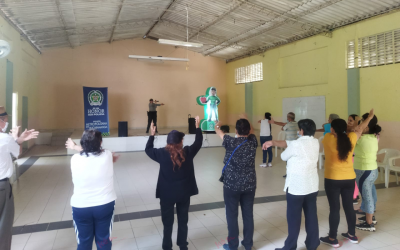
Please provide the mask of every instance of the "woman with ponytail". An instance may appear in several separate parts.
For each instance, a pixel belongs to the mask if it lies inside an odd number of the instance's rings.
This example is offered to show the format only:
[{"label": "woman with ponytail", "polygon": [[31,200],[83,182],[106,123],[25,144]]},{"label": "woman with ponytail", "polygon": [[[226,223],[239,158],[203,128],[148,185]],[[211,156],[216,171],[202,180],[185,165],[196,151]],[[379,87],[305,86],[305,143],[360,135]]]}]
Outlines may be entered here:
[{"label": "woman with ponytail", "polygon": [[151,127],[151,135],[147,143],[145,151],[150,158],[160,164],[159,176],[156,191],[156,198],[160,198],[161,214],[163,225],[164,227],[162,249],[167,250],[172,250],[172,235],[174,220],[174,206],[176,205],[178,224],[177,244],[181,250],[188,250],[188,244],[187,240],[188,230],[188,215],[190,203],[190,197],[198,194],[198,189],[195,177],[193,159],[201,148],[203,140],[202,131],[199,127],[200,118],[196,116],[196,135],[194,143],[190,146],[183,147],[183,139],[185,134],[174,130],[169,133],[167,139],[167,144],[166,148],[154,149],[154,136],[156,133],[156,128],[152,122]]},{"label": "woman with ponytail", "polygon": [[[362,197],[362,201],[360,209],[357,213],[365,214],[364,216],[359,218],[360,224],[355,225],[357,229],[368,231],[375,231],[375,225],[377,222],[373,215],[376,208],[377,197],[375,185],[375,182],[378,176],[377,156],[378,148],[378,138],[381,128],[378,124],[378,120],[376,116],[372,116],[374,117],[369,121],[368,126],[363,129],[361,138],[357,142],[355,149],[354,165],[357,183]],[[367,120],[369,115],[367,113],[362,116],[362,120]]]},{"label": "woman with ponytail", "polygon": [[354,192],[356,175],[353,166],[352,158],[355,146],[363,131],[367,126],[369,122],[373,117],[373,109],[367,117],[353,132],[347,133],[347,124],[345,120],[341,119],[336,119],[331,122],[331,133],[327,133],[322,141],[325,153],[325,189],[330,208],[329,223],[330,228],[329,232],[329,236],[320,238],[321,242],[329,245],[333,247],[340,247],[337,238],[337,232],[340,219],[340,197],[341,195],[343,208],[345,213],[348,226],[348,231],[341,235],[353,243],[358,243],[358,239],[355,235],[356,221],[356,217],[353,206],[353,196]]}]

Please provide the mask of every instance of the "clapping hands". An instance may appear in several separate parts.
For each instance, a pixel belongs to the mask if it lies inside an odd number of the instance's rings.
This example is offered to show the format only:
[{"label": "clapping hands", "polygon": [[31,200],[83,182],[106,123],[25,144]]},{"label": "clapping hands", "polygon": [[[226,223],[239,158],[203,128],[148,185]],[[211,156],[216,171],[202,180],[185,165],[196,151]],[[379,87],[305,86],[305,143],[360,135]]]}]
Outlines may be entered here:
[{"label": "clapping hands", "polygon": [[29,130],[25,129],[19,137],[18,137],[20,126],[17,126],[10,131],[10,133],[17,142],[19,144],[23,143],[21,142],[29,141],[29,140],[37,138],[39,134],[39,132],[34,129]]}]

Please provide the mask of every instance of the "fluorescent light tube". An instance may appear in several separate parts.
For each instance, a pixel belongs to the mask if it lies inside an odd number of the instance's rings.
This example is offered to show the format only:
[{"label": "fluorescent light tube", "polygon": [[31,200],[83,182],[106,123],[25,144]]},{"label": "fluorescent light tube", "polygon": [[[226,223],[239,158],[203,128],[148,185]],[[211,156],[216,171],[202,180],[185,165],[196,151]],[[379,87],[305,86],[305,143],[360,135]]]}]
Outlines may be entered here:
[{"label": "fluorescent light tube", "polygon": [[176,58],[166,57],[148,56],[130,55],[129,54],[129,58],[138,59],[156,60],[163,61],[179,61],[188,62],[189,60],[190,59],[184,58]]},{"label": "fluorescent light tube", "polygon": [[177,46],[193,47],[198,48],[203,46],[203,44],[197,43],[187,42],[171,40],[163,39],[159,39],[158,42],[159,44],[163,44]]}]

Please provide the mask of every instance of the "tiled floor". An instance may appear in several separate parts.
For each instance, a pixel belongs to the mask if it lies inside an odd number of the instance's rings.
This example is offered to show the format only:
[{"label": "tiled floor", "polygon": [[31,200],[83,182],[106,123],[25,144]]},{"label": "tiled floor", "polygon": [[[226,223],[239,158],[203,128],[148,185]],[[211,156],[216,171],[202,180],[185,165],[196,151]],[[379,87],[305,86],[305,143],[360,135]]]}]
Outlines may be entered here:
[{"label": "tiled floor", "polygon": [[[39,158],[32,167],[21,176],[19,181],[14,184],[16,210],[14,226],[29,225],[50,222],[66,221],[72,219],[71,210],[69,203],[73,188],[69,166],[70,157],[62,156]],[[158,165],[150,160],[143,152],[121,154],[120,160],[114,165],[115,187],[118,198],[116,202],[116,214],[159,209],[159,201],[155,197],[155,190],[158,173]],[[378,221],[376,233],[357,231],[361,244],[355,245],[342,240],[342,249],[395,249],[400,250],[400,202],[399,198],[400,188],[395,187],[387,189],[378,189],[378,201],[376,217]],[[255,225],[254,248],[267,250],[282,246],[287,235],[286,212],[286,201],[280,201],[258,204],[254,206]],[[161,249],[162,225],[160,217],[149,218],[114,223],[113,238],[113,249]],[[189,224],[189,249],[193,250],[220,249],[226,240],[227,232],[224,208],[190,213]],[[201,149],[195,160],[196,176],[200,194],[192,198],[191,204],[199,204],[219,201],[223,201],[222,190],[222,185],[218,180],[223,166],[222,162],[224,150],[220,148]],[[27,234],[13,235],[13,249],[31,250],[36,249],[76,249],[76,241],[73,228]],[[283,195],[285,164],[276,157],[273,162],[273,168],[258,168],[261,158],[261,149],[258,150],[256,164],[258,183],[256,197]],[[318,197],[318,213],[320,228],[320,235],[326,235],[328,228],[328,206],[326,197]],[[298,249],[304,249],[305,229],[303,224],[299,240]],[[346,232],[345,218],[342,217],[339,232]],[[320,170],[320,190],[323,190],[323,170]],[[331,249],[322,244],[319,249]],[[379,177],[377,183],[383,182]],[[176,232],[174,232],[173,238],[176,239]],[[391,182],[395,181],[391,175]]]}]

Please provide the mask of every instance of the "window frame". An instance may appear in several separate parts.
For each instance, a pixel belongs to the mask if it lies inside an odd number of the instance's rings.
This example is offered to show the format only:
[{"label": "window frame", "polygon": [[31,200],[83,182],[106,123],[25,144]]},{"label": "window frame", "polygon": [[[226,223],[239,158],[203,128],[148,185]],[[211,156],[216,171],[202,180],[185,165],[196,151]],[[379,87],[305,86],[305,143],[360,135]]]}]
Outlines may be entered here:
[{"label": "window frame", "polygon": [[235,84],[244,84],[254,82],[263,81],[263,65],[262,61],[257,63],[252,64],[242,67],[236,68],[235,71]]}]

